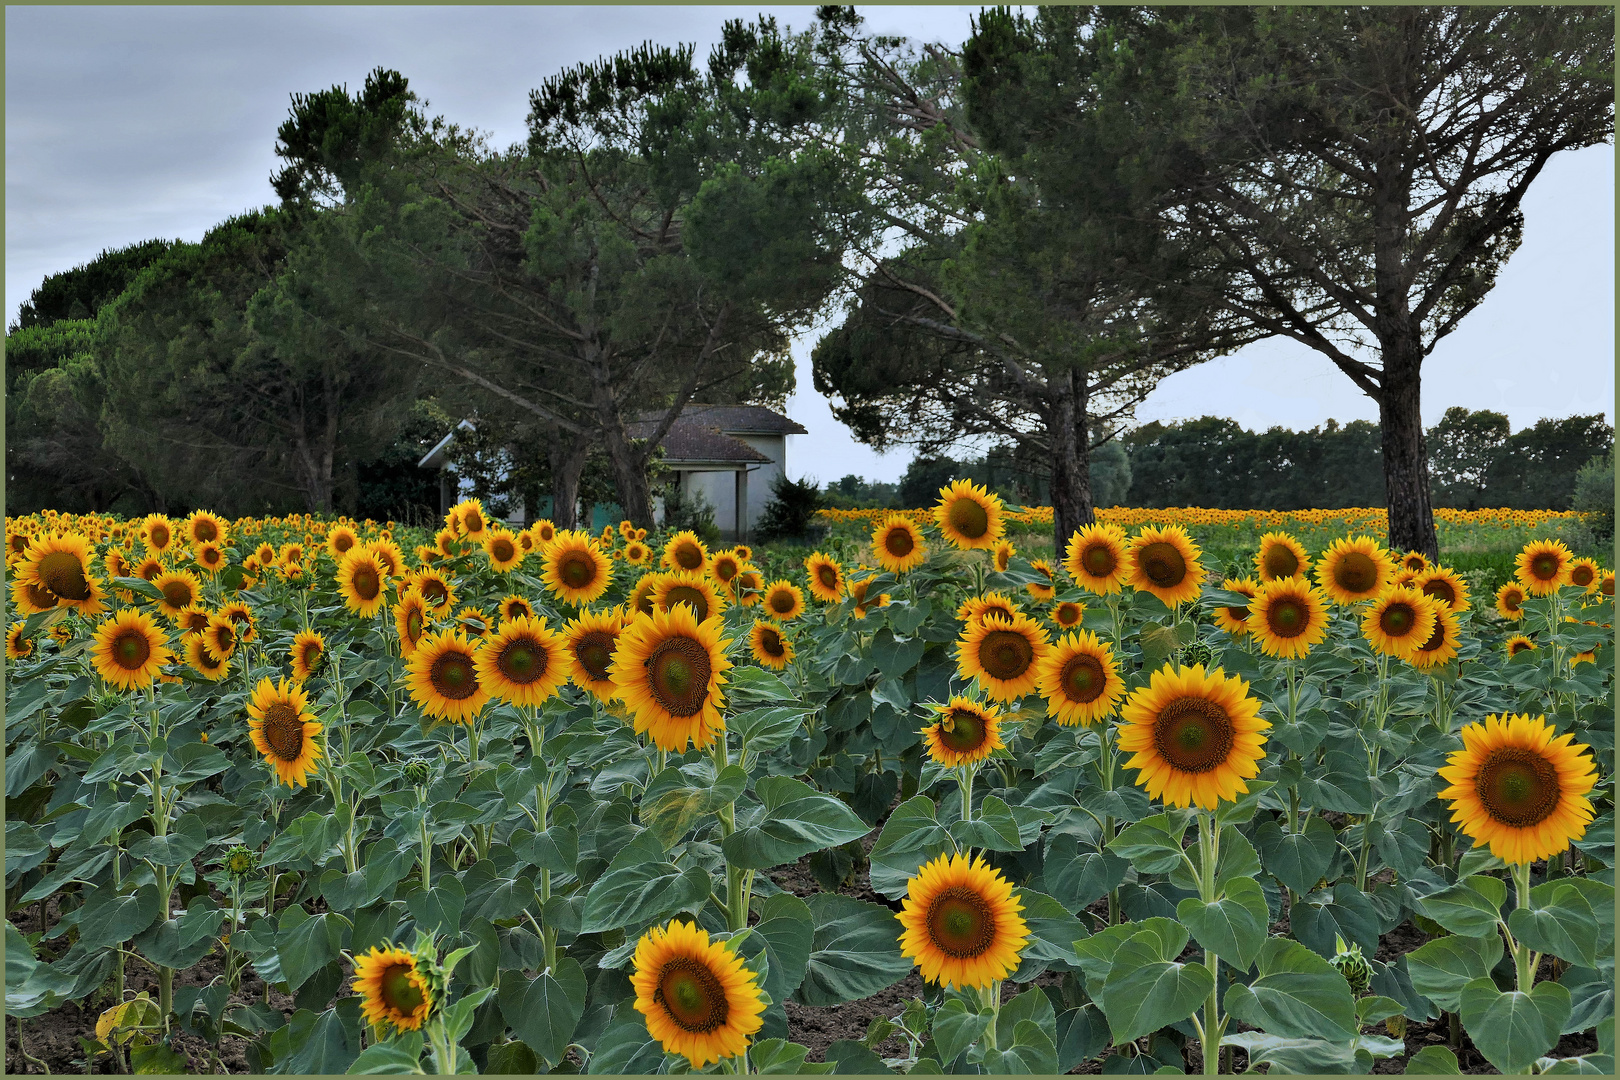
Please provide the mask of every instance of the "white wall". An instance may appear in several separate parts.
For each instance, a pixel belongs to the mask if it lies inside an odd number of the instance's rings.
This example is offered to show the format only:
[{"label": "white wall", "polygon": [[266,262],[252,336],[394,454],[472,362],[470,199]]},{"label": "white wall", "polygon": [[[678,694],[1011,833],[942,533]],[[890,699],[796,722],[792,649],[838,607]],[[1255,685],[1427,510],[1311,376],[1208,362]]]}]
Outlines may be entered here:
[{"label": "white wall", "polygon": [[[749,468],[747,521],[750,531],[756,526],[766,505],[772,498],[771,485],[775,477],[783,473],[786,453],[786,440],[784,435],[732,435],[772,460]],[[683,490],[690,493],[700,493],[715,510],[715,522],[725,536],[731,537],[734,527],[735,472],[682,472]]]}]

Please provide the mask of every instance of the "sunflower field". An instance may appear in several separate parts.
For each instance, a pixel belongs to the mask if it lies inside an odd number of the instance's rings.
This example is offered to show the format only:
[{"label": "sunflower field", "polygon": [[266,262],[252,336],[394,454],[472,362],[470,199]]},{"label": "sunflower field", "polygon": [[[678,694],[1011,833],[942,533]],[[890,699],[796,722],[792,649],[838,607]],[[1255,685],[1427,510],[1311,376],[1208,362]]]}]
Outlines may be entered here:
[{"label": "sunflower field", "polygon": [[434,537],[375,522],[47,515],[7,520],[6,1005],[15,1071],[367,1073],[1458,1073],[1613,1073],[1614,1009],[1613,573],[1550,538],[1527,543],[1495,595],[1472,594],[1468,578],[1359,532],[1308,545],[1280,527],[1262,535],[1242,576],[1211,575],[1189,532],[1172,520],[1088,526],[1049,560],[1018,553],[997,497],[958,481],[928,514],[888,513],[861,521],[862,545],[784,566],[743,546],[709,552],[695,535],[507,529],[467,501]]}]

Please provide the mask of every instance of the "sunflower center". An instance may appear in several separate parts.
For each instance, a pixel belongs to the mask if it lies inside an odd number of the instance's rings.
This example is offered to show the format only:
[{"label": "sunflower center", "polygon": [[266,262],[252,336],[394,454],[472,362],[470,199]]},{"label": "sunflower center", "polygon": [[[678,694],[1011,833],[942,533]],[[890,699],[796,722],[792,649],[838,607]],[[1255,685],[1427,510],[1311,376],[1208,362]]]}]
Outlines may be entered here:
[{"label": "sunflower center", "polygon": [[217,669],[225,662],[221,659],[217,659],[209,653],[207,649],[198,649],[196,652],[196,663],[198,667],[212,671]]},{"label": "sunflower center", "polygon": [[346,534],[340,534],[333,539],[333,547],[338,554],[343,554],[350,550],[354,545],[356,539]]},{"label": "sunflower center", "polygon": [[1529,563],[1533,574],[1539,581],[1550,581],[1556,577],[1559,569],[1559,560],[1551,554],[1540,554]]},{"label": "sunflower center", "polygon": [[1445,629],[1441,620],[1436,618],[1435,627],[1428,640],[1420,647],[1419,652],[1427,653],[1437,650],[1444,644],[1445,634]]},{"label": "sunflower center", "polygon": [[1250,612],[1249,606],[1231,606],[1226,608],[1227,616],[1232,619],[1239,622],[1243,622],[1248,619]]},{"label": "sunflower center", "polygon": [[991,677],[1003,681],[1008,681],[1018,678],[1027,671],[1034,658],[1034,647],[1024,635],[1010,630],[991,630],[982,640],[979,649],[980,664]]},{"label": "sunflower center", "polygon": [[119,666],[127,670],[139,670],[151,656],[151,645],[145,634],[137,629],[130,628],[123,631],[113,640],[112,648],[113,657]]},{"label": "sunflower center", "polygon": [[1266,552],[1262,561],[1265,574],[1270,578],[1287,578],[1297,575],[1301,569],[1298,557],[1288,547],[1278,544],[1270,547]]},{"label": "sunflower center", "polygon": [[1583,587],[1589,586],[1596,576],[1591,566],[1579,565],[1572,570],[1571,583]]},{"label": "sunflower center", "polygon": [[759,642],[762,651],[776,659],[786,654],[781,637],[774,629],[766,628],[761,631]]},{"label": "sunflower center", "polygon": [[363,601],[370,601],[376,598],[380,592],[380,576],[373,568],[363,567],[356,570],[351,580],[355,592]]},{"label": "sunflower center", "polygon": [[235,636],[231,627],[227,624],[222,624],[215,627],[214,634],[215,643],[219,651],[223,652],[234,647],[235,641]]},{"label": "sunflower center", "polygon": [[1417,620],[1417,613],[1410,605],[1403,603],[1395,603],[1387,607],[1379,617],[1379,628],[1388,636],[1396,638],[1407,636],[1412,632]]},{"label": "sunflower center", "polygon": [[170,606],[178,609],[189,606],[194,598],[188,583],[182,580],[167,582],[162,588],[163,595]]},{"label": "sunflower center", "polygon": [[1186,577],[1187,567],[1183,554],[1173,545],[1165,542],[1157,542],[1145,546],[1139,556],[1139,564],[1150,581],[1158,587],[1169,588],[1178,584]]},{"label": "sunflower center", "polygon": [[928,911],[927,922],[931,943],[941,951],[957,959],[973,958],[985,953],[995,941],[996,927],[994,912],[984,898],[972,889],[960,885],[944,889],[935,898]]},{"label": "sunflower center", "polygon": [[1159,754],[1174,768],[1181,771],[1200,773],[1212,770],[1226,760],[1233,745],[1234,731],[1229,717],[1219,705],[1205,698],[1185,697],[1172,701],[1161,710],[1154,726],[1154,741]]},{"label": "sunflower center", "polygon": [[470,698],[477,690],[476,671],[471,657],[461,652],[446,652],[434,660],[429,672],[430,683],[441,696],[454,700]]},{"label": "sunflower center", "polygon": [[1268,606],[1266,613],[1266,620],[1268,628],[1274,635],[1286,638],[1294,637],[1304,632],[1309,622],[1308,611],[1305,604],[1294,598],[1284,598]]},{"label": "sunflower center", "polygon": [[954,501],[948,510],[947,519],[955,531],[971,540],[977,540],[989,532],[989,518],[987,510],[975,500],[962,498]]},{"label": "sunflower center", "polygon": [[421,637],[424,627],[423,613],[419,610],[413,609],[408,614],[406,623],[409,636],[414,641]]},{"label": "sunflower center", "polygon": [[609,677],[608,669],[611,664],[615,641],[612,637],[601,631],[592,631],[581,638],[574,647],[576,659],[585,669],[593,681],[606,681]]},{"label": "sunflower center", "polygon": [[792,593],[786,590],[778,590],[771,595],[769,605],[773,611],[779,614],[785,614],[792,611],[795,605]]},{"label": "sunflower center", "polygon": [[166,526],[159,524],[153,526],[150,530],[149,535],[152,545],[160,550],[166,547],[170,542],[171,534]]},{"label": "sunflower center", "polygon": [[708,651],[699,641],[683,636],[675,636],[662,641],[645,661],[650,675],[648,684],[654,698],[670,714],[677,717],[690,717],[700,712],[707,699],[712,666]]},{"label": "sunflower center", "polygon": [[484,522],[481,516],[476,511],[470,510],[466,513],[464,521],[464,527],[468,533],[475,534],[482,531],[484,527]]},{"label": "sunflower center", "polygon": [[1058,606],[1056,618],[1059,623],[1066,626],[1076,624],[1082,615],[1077,605],[1070,603],[1064,603]]},{"label": "sunflower center", "polygon": [[904,529],[897,528],[889,531],[886,535],[884,541],[885,549],[889,554],[898,558],[908,555],[915,549],[915,543],[909,532]]},{"label": "sunflower center", "polygon": [[1351,552],[1340,559],[1334,570],[1334,580],[1338,586],[1350,593],[1361,593],[1370,591],[1377,582],[1377,565],[1371,557],[1361,552]]},{"label": "sunflower center", "polygon": [[670,960],[660,974],[654,1000],[662,1004],[674,1022],[686,1031],[702,1033],[711,1032],[725,1025],[729,1011],[725,990],[715,975],[706,965],[686,956]]},{"label": "sunflower center", "polygon": [[728,558],[724,558],[716,561],[714,568],[715,577],[723,583],[729,583],[736,575],[740,568],[734,561]]},{"label": "sunflower center", "polygon": [[677,585],[667,592],[665,602],[666,609],[672,610],[677,604],[685,603],[691,608],[699,622],[704,621],[709,615],[707,599],[699,588],[688,585]]},{"label": "sunflower center", "polygon": [[530,640],[520,638],[508,642],[497,657],[496,666],[509,681],[521,684],[532,683],[545,675],[549,661],[546,651]]},{"label": "sunflower center", "polygon": [[1071,658],[1062,669],[1060,683],[1066,696],[1072,701],[1080,703],[1090,703],[1102,695],[1106,684],[1106,673],[1099,659],[1088,654],[1081,654]]},{"label": "sunflower center", "polygon": [[1476,791],[1486,811],[1496,820],[1517,827],[1535,826],[1549,817],[1559,807],[1561,790],[1555,766],[1543,756],[1521,747],[1501,747],[1491,752],[1476,776]]},{"label": "sunflower center", "polygon": [[492,553],[497,561],[503,562],[511,560],[516,554],[515,545],[509,540],[503,537],[496,540],[491,546]]},{"label": "sunflower center", "polygon": [[297,711],[289,704],[277,701],[267,709],[261,730],[266,743],[274,755],[281,760],[291,762],[299,759],[304,743],[304,727]]},{"label": "sunflower center", "polygon": [[940,738],[947,748],[956,753],[970,753],[980,748],[987,739],[987,728],[982,717],[970,711],[958,708],[950,711],[940,722]]},{"label": "sunflower center", "polygon": [[88,599],[90,594],[83,566],[77,556],[70,552],[55,552],[45,556],[39,561],[37,573],[41,581],[56,595],[67,600],[80,601]]},{"label": "sunflower center", "polygon": [[425,999],[420,988],[410,976],[413,970],[410,965],[396,964],[384,970],[378,981],[380,996],[384,1004],[393,1012],[408,1017],[424,1004]]},{"label": "sunflower center", "polygon": [[817,575],[818,579],[822,586],[828,589],[835,589],[838,584],[838,576],[836,570],[829,565],[823,565],[818,568]]},{"label": "sunflower center", "polygon": [[596,563],[583,552],[573,552],[563,557],[559,564],[558,571],[559,576],[568,587],[575,589],[581,589],[590,585],[596,577]]},{"label": "sunflower center", "polygon": [[320,664],[323,654],[320,644],[316,642],[308,642],[303,647],[301,657],[302,665],[306,671],[313,674]]},{"label": "sunflower center", "polygon": [[1015,613],[1009,606],[996,605],[986,605],[982,610],[980,614],[981,619],[994,615],[1001,616],[1010,622],[1015,618]]},{"label": "sunflower center", "polygon": [[1421,591],[1426,595],[1439,600],[1448,605],[1454,605],[1456,600],[1456,594],[1450,583],[1442,579],[1436,579],[1424,585]]},{"label": "sunflower center", "polygon": [[673,554],[673,562],[686,571],[695,571],[703,565],[703,557],[701,551],[693,545],[687,544],[677,547]]},{"label": "sunflower center", "polygon": [[218,538],[218,530],[216,524],[211,520],[204,518],[197,521],[194,526],[194,537],[201,542],[209,542]]}]

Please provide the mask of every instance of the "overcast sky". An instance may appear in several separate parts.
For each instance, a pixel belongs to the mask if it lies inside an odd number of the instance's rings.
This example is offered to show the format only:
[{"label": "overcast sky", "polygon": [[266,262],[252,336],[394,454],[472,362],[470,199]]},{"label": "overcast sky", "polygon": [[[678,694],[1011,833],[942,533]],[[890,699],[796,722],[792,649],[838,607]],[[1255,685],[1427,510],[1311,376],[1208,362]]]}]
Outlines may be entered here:
[{"label": "overcast sky", "polygon": [[[400,70],[437,114],[490,133],[498,146],[524,139],[528,91],[560,69],[648,41],[695,43],[701,57],[717,39],[722,20],[768,12],[798,27],[812,18],[811,7],[8,7],[6,13],[6,321],[46,275],[88,261],[104,250],[155,237],[199,240],[206,229],[231,215],[269,203],[275,130],[288,113],[289,95],[344,83],[356,90],[377,65]],[[1525,238],[1493,293],[1425,363],[1424,418],[1430,424],[1451,404],[1504,411],[1518,430],[1541,417],[1603,411],[1612,421],[1614,393],[1614,155],[1611,147],[1597,147],[1555,158],[1527,195]],[[1302,346],[1265,341],[1165,380],[1139,410],[1140,420],[1223,415],[1255,428],[1377,418],[1376,407],[1326,361]],[[788,471],[829,481],[850,472],[892,481],[904,471],[909,451],[880,456],[854,443],[810,384],[807,339],[797,345],[800,389],[787,410],[811,432],[793,438]],[[977,7],[863,7],[873,31],[960,43]]]}]

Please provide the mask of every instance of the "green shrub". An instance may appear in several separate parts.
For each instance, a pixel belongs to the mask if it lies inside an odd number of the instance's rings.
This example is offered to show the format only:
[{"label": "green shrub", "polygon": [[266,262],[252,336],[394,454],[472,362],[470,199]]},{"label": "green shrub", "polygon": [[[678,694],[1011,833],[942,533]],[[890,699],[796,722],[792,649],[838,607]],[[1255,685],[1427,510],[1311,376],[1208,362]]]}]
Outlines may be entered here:
[{"label": "green shrub", "polygon": [[1613,449],[1606,453],[1593,457],[1576,474],[1572,508],[1583,515],[1583,519],[1597,539],[1607,541],[1614,537],[1615,486]]}]

